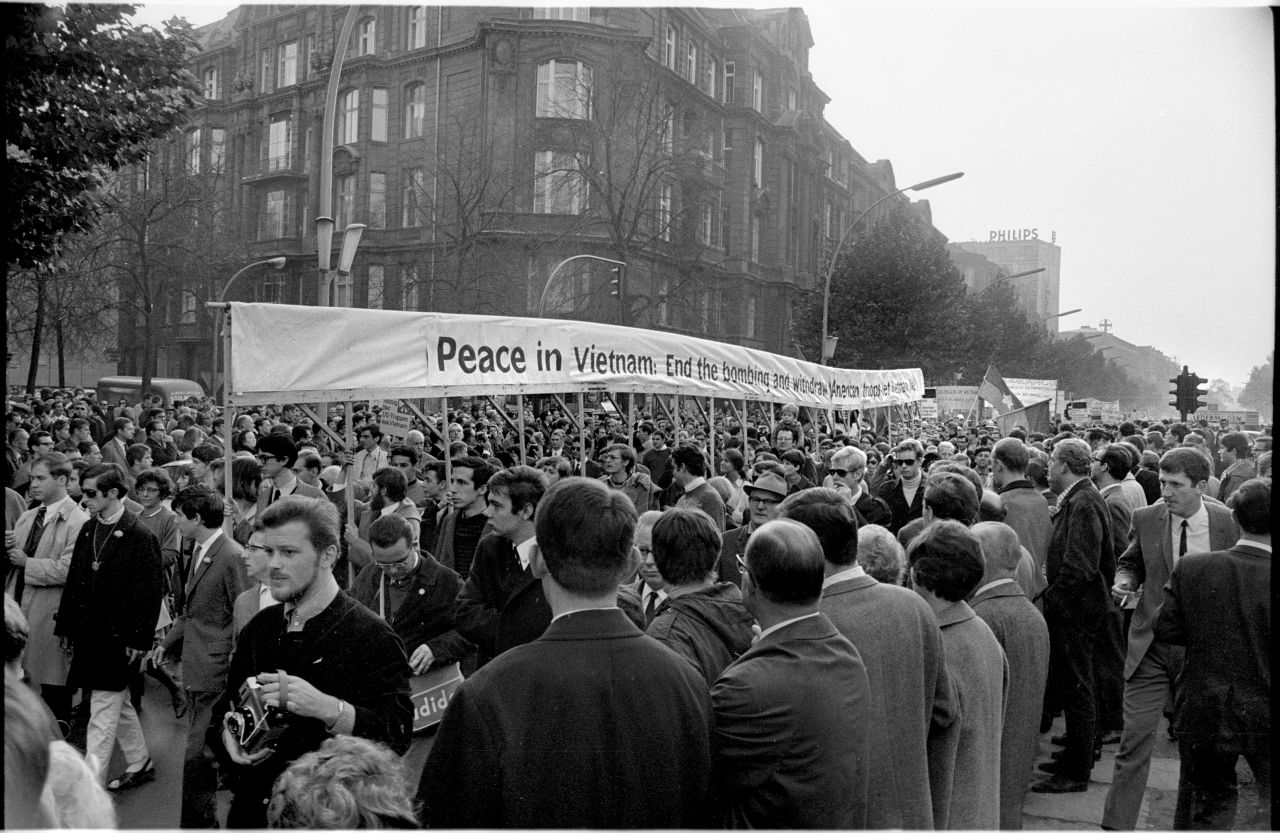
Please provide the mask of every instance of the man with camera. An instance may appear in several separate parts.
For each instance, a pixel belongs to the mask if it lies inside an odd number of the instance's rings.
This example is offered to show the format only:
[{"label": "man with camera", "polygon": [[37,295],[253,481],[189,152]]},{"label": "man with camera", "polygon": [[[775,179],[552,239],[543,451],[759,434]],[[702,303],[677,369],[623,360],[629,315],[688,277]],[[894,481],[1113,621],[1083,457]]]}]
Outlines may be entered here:
[{"label": "man with camera", "polygon": [[268,583],[273,597],[283,603],[260,611],[241,632],[228,676],[227,691],[214,713],[218,718],[210,730],[211,746],[220,751],[232,775],[234,796],[226,826],[233,828],[265,828],[266,806],[274,779],[296,758],[319,747],[327,737],[340,734],[360,736],[386,744],[402,755],[410,741],[412,707],[409,698],[409,663],[401,643],[388,624],[340,590],[331,571],[338,552],[338,516],[333,504],[317,499],[290,495],[271,505],[259,518],[269,561]]}]

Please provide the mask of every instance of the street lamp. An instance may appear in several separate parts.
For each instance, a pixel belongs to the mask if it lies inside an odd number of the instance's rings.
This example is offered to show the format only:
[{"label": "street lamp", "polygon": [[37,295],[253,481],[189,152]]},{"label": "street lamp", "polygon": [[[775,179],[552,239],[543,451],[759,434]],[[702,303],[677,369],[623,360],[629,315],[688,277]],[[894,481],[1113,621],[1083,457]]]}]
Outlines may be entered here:
[{"label": "street lamp", "polygon": [[210,383],[210,397],[214,397],[218,388],[218,362],[219,352],[218,348],[220,324],[223,314],[221,310],[229,290],[238,278],[250,269],[260,266],[268,265],[277,270],[282,269],[288,260],[283,255],[252,263],[240,269],[225,283],[217,299],[217,304],[219,308],[215,310],[215,318],[212,339],[212,367]]},{"label": "street lamp", "polygon": [[[545,285],[538,304],[536,317],[543,317],[546,302],[548,298],[550,289],[554,283],[561,269],[570,262],[581,259],[590,259],[613,264],[623,269],[627,266],[625,262],[588,254],[570,256],[558,263],[553,269]],[[625,304],[624,288],[619,284],[619,298],[620,304]]]},{"label": "street lamp", "polygon": [[331,306],[332,283],[336,274],[349,275],[356,252],[366,225],[357,223],[350,224],[345,227],[336,271],[331,268],[331,248],[335,222],[332,217],[322,216],[316,218],[318,253],[318,267],[321,288],[318,306]]},{"label": "street lamp", "polygon": [[1049,320],[1062,317],[1081,312],[1083,308],[1078,308],[1055,314],[1044,316],[1037,319],[1036,324],[1041,324]]},{"label": "street lamp", "polygon": [[831,280],[839,254],[849,236],[858,223],[883,202],[906,191],[918,192],[962,177],[964,172],[956,172],[901,188],[887,194],[875,201],[854,220],[845,230],[831,254],[825,276],[823,302],[821,358],[821,363],[826,364],[833,357],[838,339],[829,335],[829,312]]}]

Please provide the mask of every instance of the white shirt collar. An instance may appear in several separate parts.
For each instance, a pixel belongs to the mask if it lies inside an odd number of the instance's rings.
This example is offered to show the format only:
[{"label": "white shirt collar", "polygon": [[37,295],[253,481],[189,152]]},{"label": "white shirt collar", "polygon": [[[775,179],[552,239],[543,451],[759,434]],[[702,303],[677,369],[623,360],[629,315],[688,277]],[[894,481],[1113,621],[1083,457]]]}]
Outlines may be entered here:
[{"label": "white shirt collar", "polygon": [[684,490],[686,494],[707,483],[705,477],[695,477],[685,485]]},{"label": "white shirt collar", "polygon": [[207,553],[217,539],[224,534],[221,527],[217,527],[204,543],[197,542],[197,544],[201,549],[201,554]]},{"label": "white shirt collar", "polygon": [[[1185,518],[1188,524],[1188,530],[1196,530],[1203,527],[1207,528],[1209,520],[1209,515],[1205,501],[1202,499],[1199,509],[1192,516]],[[1185,520],[1179,516],[1170,513],[1170,519],[1174,527],[1179,527],[1182,520]]]},{"label": "white shirt collar", "polygon": [[102,523],[108,525],[112,525],[118,522],[121,518],[125,511],[124,504],[122,502],[118,511],[110,517],[103,517],[99,516],[98,520]]},{"label": "white shirt collar", "polygon": [[552,623],[567,616],[586,611],[601,610],[619,610],[615,604],[611,606],[592,608],[582,608],[564,612],[553,617],[551,621]]},{"label": "white shirt collar", "polygon": [[1241,545],[1255,548],[1266,551],[1268,553],[1272,553],[1272,545],[1249,539],[1241,539],[1237,542],[1237,546],[1241,546]]},{"label": "white shirt collar", "polygon": [[814,611],[814,612],[782,621],[762,631],[759,637],[756,641],[758,642],[762,640],[770,634],[793,623],[806,619],[816,617],[820,614],[820,611]]},{"label": "white shirt collar", "polygon": [[1015,582],[1015,579],[1006,577],[1006,578],[997,579],[988,583],[983,585],[974,592],[973,596],[975,597],[988,590],[998,586]]},{"label": "white shirt collar", "polygon": [[833,584],[843,581],[861,577],[866,574],[864,568],[860,565],[856,563],[854,565],[826,577],[823,582],[822,587],[824,590]]},{"label": "white shirt collar", "polygon": [[522,569],[523,570],[529,568],[532,551],[537,547],[536,537],[531,536],[514,547]]},{"label": "white shirt collar", "polygon": [[78,505],[70,496],[64,494],[64,497],[60,500],[45,506],[46,516],[49,516],[62,513],[70,510],[64,504],[70,502],[72,506]]}]

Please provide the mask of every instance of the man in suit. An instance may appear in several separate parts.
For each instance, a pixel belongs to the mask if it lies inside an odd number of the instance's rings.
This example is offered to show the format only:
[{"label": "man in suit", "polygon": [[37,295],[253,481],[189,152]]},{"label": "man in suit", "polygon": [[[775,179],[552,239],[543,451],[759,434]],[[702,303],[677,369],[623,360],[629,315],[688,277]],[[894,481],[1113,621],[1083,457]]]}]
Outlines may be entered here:
[{"label": "man in suit", "polygon": [[65,640],[73,652],[68,685],[90,689],[90,716],[87,734],[87,754],[96,757],[104,781],[117,738],[125,757],[126,772],[107,783],[108,790],[124,789],[154,778],[155,772],[138,718],[129,698],[128,683],[151,648],[163,594],[163,568],[159,541],[122,503],[127,488],[123,471],[112,463],[89,467],[81,477],[81,492],[92,519],[84,524],[76,540],[67,579],[56,619],[55,635]]},{"label": "man in suit", "polygon": [[888,527],[895,535],[909,522],[922,516],[924,491],[921,464],[923,449],[918,441],[910,438],[899,443],[892,451],[892,464],[896,470],[897,476],[886,481],[881,487],[877,495],[890,506],[891,516]]},{"label": "man in suit", "polygon": [[55,616],[59,608],[77,537],[88,516],[67,494],[67,482],[74,471],[71,462],[62,454],[50,453],[32,464],[28,495],[40,504],[21,513],[12,531],[6,533],[7,558],[10,565],[8,593],[19,601],[29,629],[27,649],[23,655],[22,666],[30,683],[39,686],[40,694],[57,719],[70,725],[72,690],[66,685],[70,659],[59,647],[54,634]]},{"label": "man in suit", "polygon": [[1170,691],[1182,670],[1183,648],[1172,644],[1153,642],[1153,626],[1164,600],[1164,588],[1178,559],[1187,554],[1226,550],[1236,541],[1237,529],[1228,508],[1201,499],[1211,471],[1207,457],[1194,448],[1177,447],[1162,455],[1159,466],[1162,502],[1137,510],[1133,515],[1128,546],[1119,560],[1112,596],[1125,605],[1140,591],[1130,625],[1124,672],[1124,729],[1116,757],[1113,781],[1105,802],[1102,827],[1126,831],[1135,828],[1147,780],[1156,732]]},{"label": "man in suit", "polygon": [[815,532],[823,548],[824,576],[820,609],[857,649],[865,667],[870,690],[868,709],[869,758],[875,764],[869,769],[866,824],[867,828],[933,829],[934,821],[929,774],[944,765],[938,741],[949,734],[960,711],[946,669],[941,633],[930,608],[921,597],[905,587],[878,582],[858,565],[858,535],[852,511],[842,493],[821,487],[786,498],[779,516],[800,522]]},{"label": "man in suit", "polygon": [[999,830],[1021,829],[1023,805],[1039,746],[1039,726],[1049,667],[1050,644],[1048,630],[1042,615],[1029,600],[1015,578],[1023,550],[1015,531],[1003,522],[982,522],[971,528],[981,545],[984,567],[982,580],[969,603],[975,613],[986,622],[1005,652],[1009,673],[1008,695],[1002,726],[1000,750],[1000,803]]},{"label": "man in suit", "polygon": [[178,493],[172,501],[181,535],[196,542],[184,591],[185,609],[156,652],[156,661],[180,660],[182,665],[182,685],[187,697],[188,726],[184,762],[180,826],[187,828],[216,828],[215,803],[217,777],[211,754],[206,754],[206,735],[217,698],[225,691],[231,652],[234,646],[233,609],[238,596],[249,584],[240,546],[223,532],[224,508],[222,497],[209,487],[191,486]]},{"label": "man in suit", "polygon": [[1175,708],[1174,730],[1178,739],[1181,764],[1174,829],[1233,829],[1237,799],[1236,762],[1241,755],[1245,756],[1259,789],[1259,806],[1247,829],[1270,829],[1271,784],[1271,479],[1250,479],[1236,489],[1233,516],[1240,529],[1240,539],[1231,550],[1191,555],[1176,562],[1154,630],[1155,644],[1185,645],[1185,660]]},{"label": "man in suit", "polygon": [[145,443],[151,450],[152,466],[162,466],[177,459],[178,453],[169,436],[163,420],[153,419],[146,424],[146,438]]},{"label": "man in suit", "polygon": [[129,465],[127,449],[132,444],[136,429],[134,422],[131,417],[121,416],[114,419],[112,435],[101,446],[102,462],[107,463],[113,463],[120,466],[123,470],[128,471]]},{"label": "man in suit", "polygon": [[739,559],[745,552],[750,535],[762,525],[778,517],[779,507],[788,494],[788,486],[781,474],[770,471],[758,476],[754,483],[743,486],[747,496],[749,517],[748,522],[723,534],[720,555],[717,568],[718,580],[741,584],[741,575],[739,567]]},{"label": "man in suit", "polygon": [[1101,565],[1114,561],[1107,506],[1089,477],[1092,450],[1087,442],[1073,437],[1058,441],[1053,447],[1048,474],[1050,485],[1058,498],[1046,560],[1047,587],[1043,595],[1045,617],[1051,644],[1050,681],[1065,714],[1066,734],[1063,757],[1040,767],[1052,775],[1031,787],[1036,793],[1085,792],[1093,763],[1097,716],[1092,658],[1105,621],[1108,597]]},{"label": "man in suit", "polygon": [[652,547],[653,528],[663,513],[655,509],[640,513],[635,530],[635,544],[639,559],[638,580],[629,586],[636,591],[646,628],[654,619],[658,609],[667,598],[667,584],[657,567]]},{"label": "man in suit", "polygon": [[860,526],[868,524],[887,526],[893,514],[883,499],[871,495],[864,482],[867,471],[867,458],[865,452],[855,446],[843,446],[832,455],[828,469],[833,481],[832,486],[847,488],[850,492],[849,499],[853,506]]},{"label": "man in suit", "polygon": [[743,564],[742,599],[763,629],[757,642],[721,673],[712,690],[715,725],[716,774],[714,795],[723,802],[723,825],[730,828],[861,828],[866,821],[870,695],[866,672],[856,649],[819,610],[825,566],[818,536],[802,523],[781,519],[763,525],[750,540]]},{"label": "man in suit", "polygon": [[1030,462],[1028,447],[1019,438],[1007,437],[996,443],[992,452],[992,486],[999,496],[1006,514],[1004,522],[1014,529],[1022,546],[1031,554],[1034,564],[1035,597],[1045,588],[1044,567],[1051,530],[1049,504],[1027,476],[1027,468]]},{"label": "man in suit", "polygon": [[705,683],[691,665],[640,631],[616,605],[618,584],[636,572],[632,539],[637,514],[630,499],[597,481],[568,477],[552,486],[540,500],[535,520],[537,545],[530,553],[530,569],[539,580],[554,617],[541,638],[503,653],[469,678],[450,703],[425,766],[418,791],[423,823],[432,827],[621,827],[670,828],[709,826],[707,806],[711,758],[711,711]]},{"label": "man in suit", "polygon": [[[1098,712],[1098,721],[1095,745],[1098,750],[1102,745],[1118,742],[1123,726],[1123,700],[1125,640],[1124,613],[1116,603],[1107,607],[1106,618],[1094,655],[1095,696]],[[1108,507],[1112,551],[1116,558],[1125,551],[1132,518],[1132,498],[1124,492],[1124,479],[1130,476],[1131,457],[1128,443],[1116,443],[1093,450],[1091,478]],[[1100,564],[1108,588],[1114,583],[1116,564],[1112,562]]]},{"label": "man in suit", "polygon": [[277,433],[269,433],[258,441],[256,456],[262,466],[262,482],[259,489],[258,515],[270,505],[281,498],[293,494],[315,498],[325,498],[324,492],[319,488],[302,481],[292,469],[298,458],[298,449],[289,436]]}]

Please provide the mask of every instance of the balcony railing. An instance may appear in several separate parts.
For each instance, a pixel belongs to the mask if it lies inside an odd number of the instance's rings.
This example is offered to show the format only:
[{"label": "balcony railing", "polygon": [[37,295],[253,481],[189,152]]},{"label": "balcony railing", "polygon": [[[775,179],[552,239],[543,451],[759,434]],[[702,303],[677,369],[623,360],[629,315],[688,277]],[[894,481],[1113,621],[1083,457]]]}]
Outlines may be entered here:
[{"label": "balcony railing", "polygon": [[253,181],[282,176],[289,177],[297,176],[302,177],[307,176],[307,171],[302,159],[297,155],[290,153],[285,154],[264,156],[246,163],[242,177],[243,181]]}]

